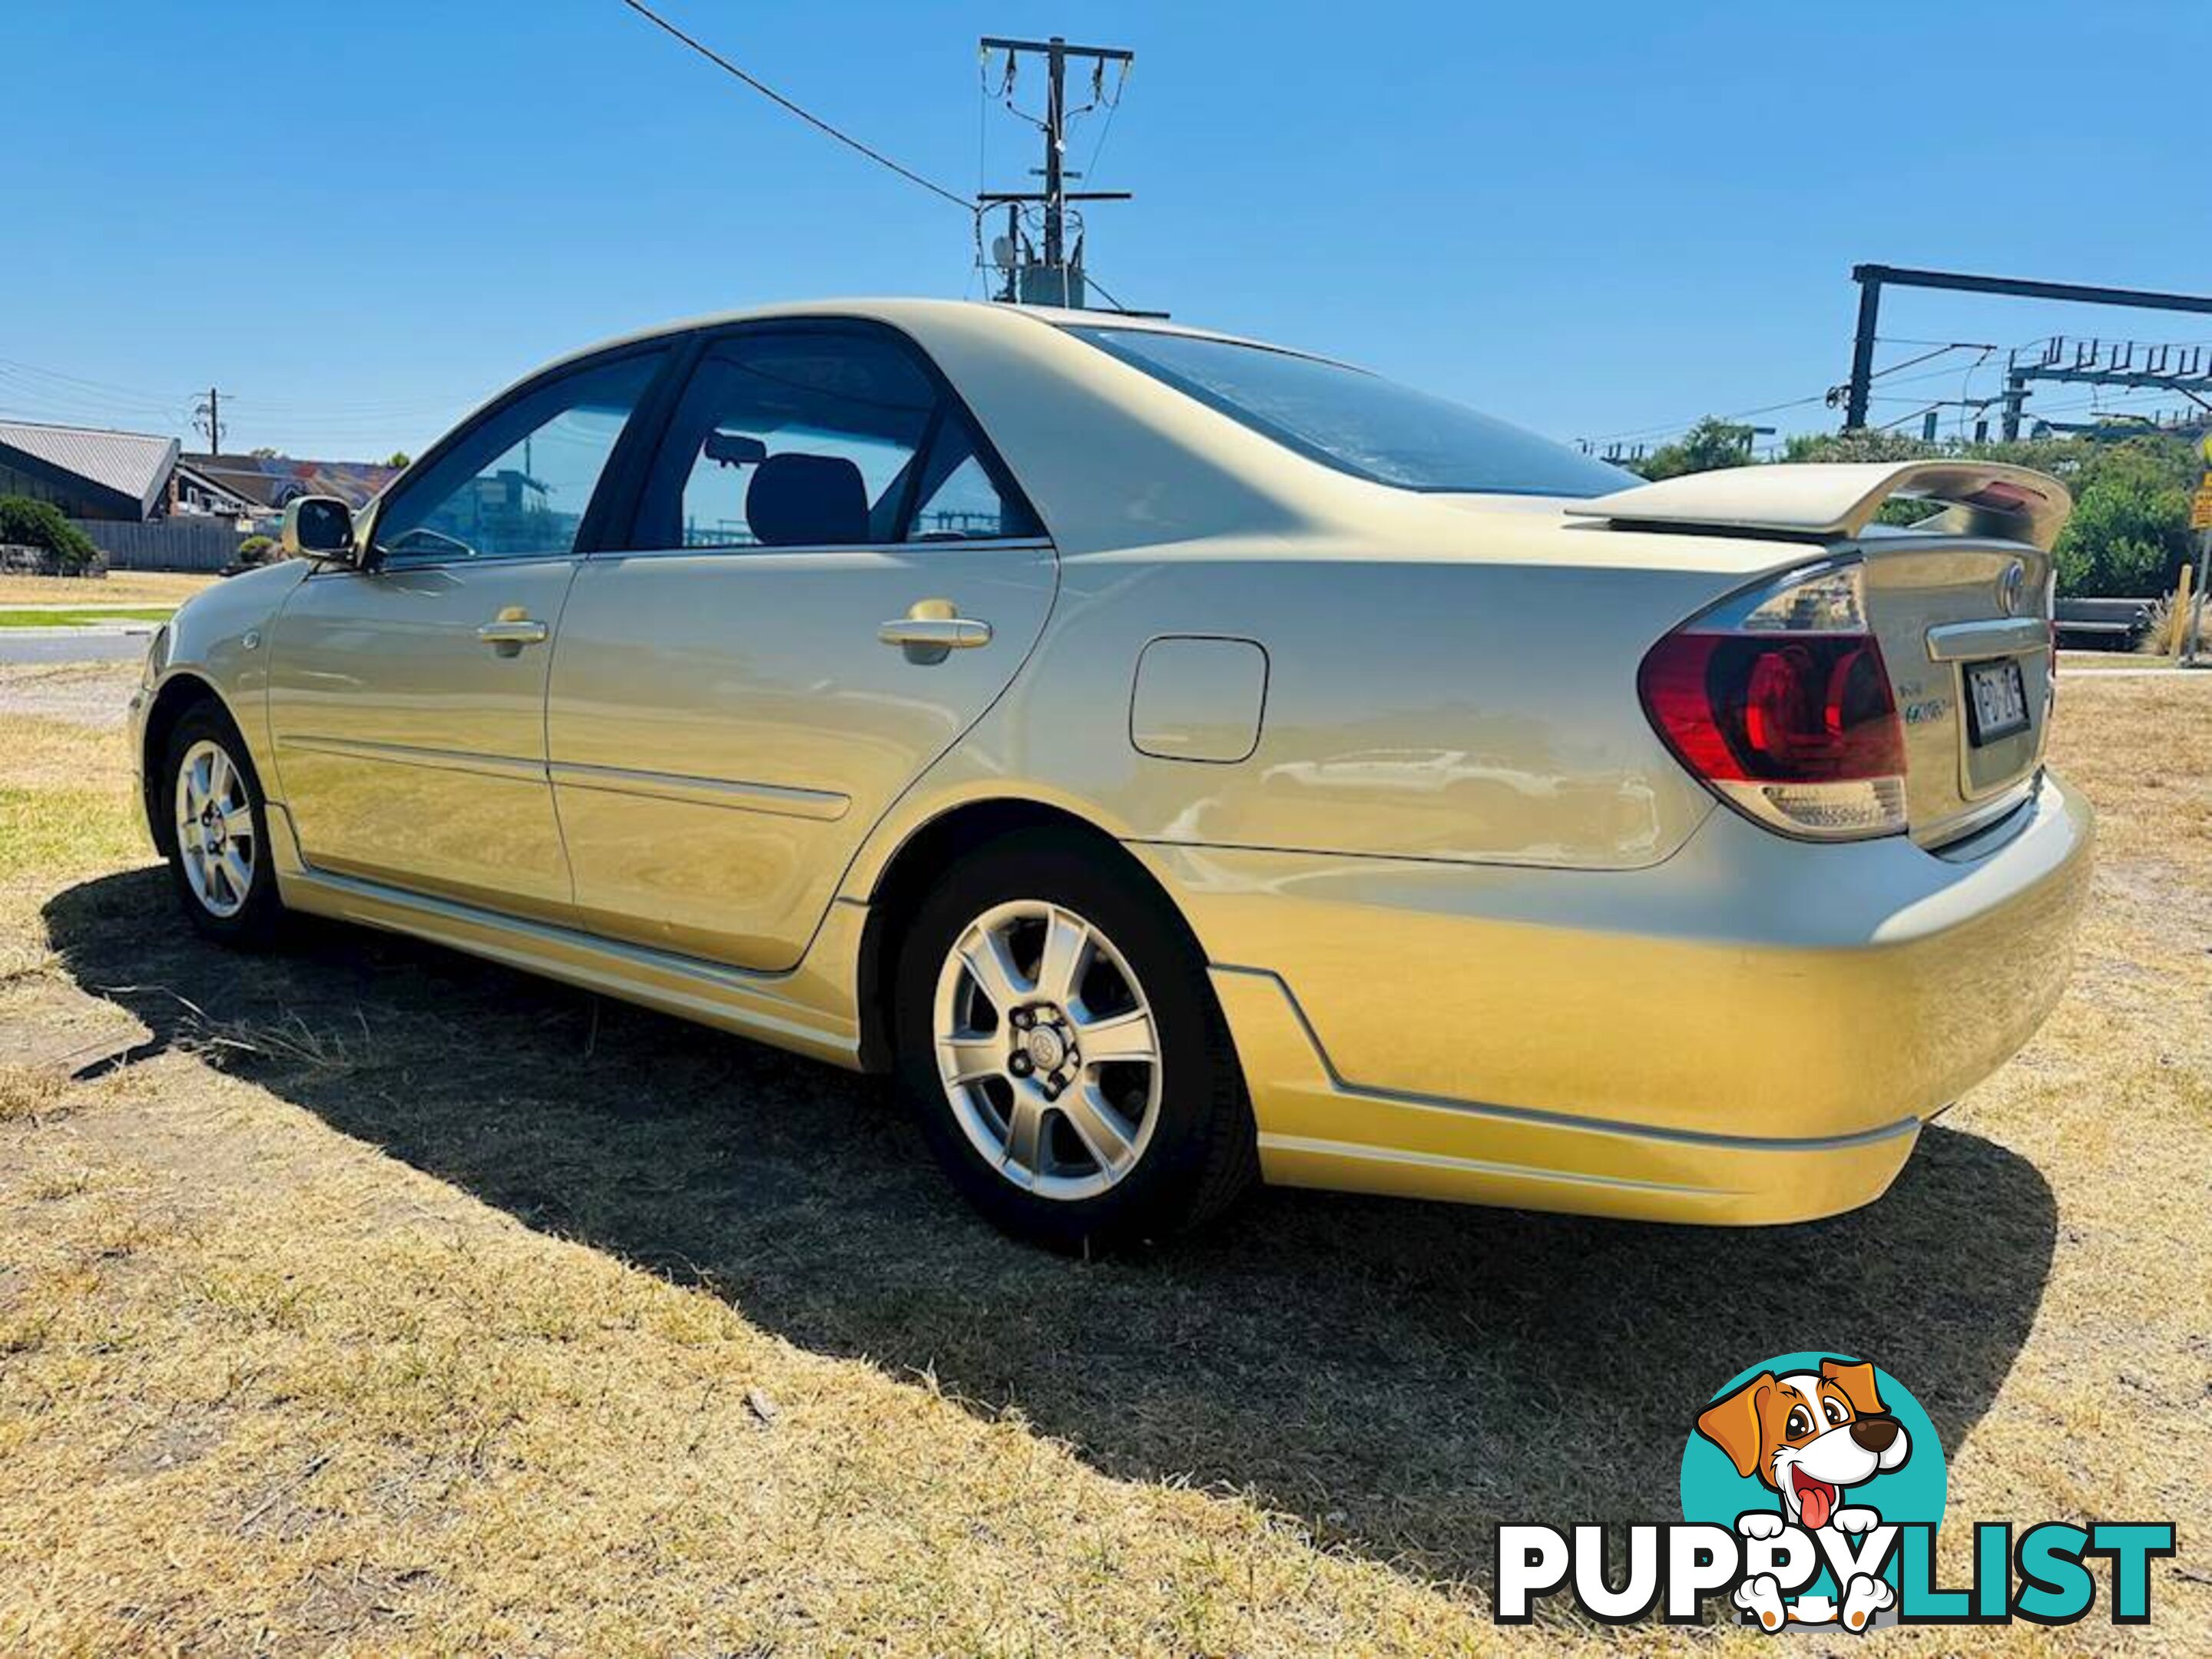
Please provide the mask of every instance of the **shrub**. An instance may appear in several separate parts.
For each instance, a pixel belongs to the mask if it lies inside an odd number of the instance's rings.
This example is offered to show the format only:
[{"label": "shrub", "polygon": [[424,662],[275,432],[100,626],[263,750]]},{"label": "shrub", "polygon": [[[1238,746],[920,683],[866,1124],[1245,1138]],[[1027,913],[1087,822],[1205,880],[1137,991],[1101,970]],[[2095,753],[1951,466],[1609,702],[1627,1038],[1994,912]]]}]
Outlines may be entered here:
[{"label": "shrub", "polygon": [[76,575],[94,565],[99,553],[90,538],[71,524],[53,504],[19,495],[0,496],[0,544],[23,545],[42,550],[49,556],[47,562],[54,574]]},{"label": "shrub", "polygon": [[2172,641],[2174,617],[2172,594],[2169,593],[2160,598],[2151,608],[2148,625],[2135,642],[2135,650],[2139,654],[2160,657],[2169,654]]},{"label": "shrub", "polygon": [[238,559],[240,563],[250,566],[258,566],[272,562],[276,556],[277,542],[270,537],[258,534],[246,537],[239,545]]}]

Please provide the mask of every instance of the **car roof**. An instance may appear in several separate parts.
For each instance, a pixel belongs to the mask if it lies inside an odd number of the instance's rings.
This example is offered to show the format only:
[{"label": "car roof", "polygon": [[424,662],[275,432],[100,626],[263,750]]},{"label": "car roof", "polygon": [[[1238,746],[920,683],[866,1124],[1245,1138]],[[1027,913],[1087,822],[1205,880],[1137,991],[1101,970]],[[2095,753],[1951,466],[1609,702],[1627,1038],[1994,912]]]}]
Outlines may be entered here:
[{"label": "car roof", "polygon": [[736,324],[785,320],[834,319],[874,321],[897,328],[925,342],[939,327],[951,324],[1002,330],[1010,340],[1036,326],[1106,328],[1168,334],[1233,343],[1334,362],[1317,354],[1158,317],[1118,312],[915,297],[857,297],[798,301],[715,312],[659,325],[605,339],[550,361],[532,372],[532,375],[607,351]]}]

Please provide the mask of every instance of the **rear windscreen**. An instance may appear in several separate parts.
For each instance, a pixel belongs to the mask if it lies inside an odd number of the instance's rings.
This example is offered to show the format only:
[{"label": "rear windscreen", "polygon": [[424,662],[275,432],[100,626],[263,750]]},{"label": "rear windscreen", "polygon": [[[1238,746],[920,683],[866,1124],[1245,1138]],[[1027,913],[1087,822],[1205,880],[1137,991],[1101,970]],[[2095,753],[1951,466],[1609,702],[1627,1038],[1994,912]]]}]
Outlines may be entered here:
[{"label": "rear windscreen", "polygon": [[1473,410],[1345,365],[1269,347],[1150,330],[1076,325],[1067,331],[1301,455],[1374,482],[1422,491],[1501,493],[1583,497],[1607,494],[1644,482],[1618,468]]}]

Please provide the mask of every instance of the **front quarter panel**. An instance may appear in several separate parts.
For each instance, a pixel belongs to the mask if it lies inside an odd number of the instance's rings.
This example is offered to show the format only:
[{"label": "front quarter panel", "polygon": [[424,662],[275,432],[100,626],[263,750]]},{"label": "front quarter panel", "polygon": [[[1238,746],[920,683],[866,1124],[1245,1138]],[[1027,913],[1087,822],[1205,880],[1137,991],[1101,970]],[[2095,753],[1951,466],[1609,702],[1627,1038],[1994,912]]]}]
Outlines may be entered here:
[{"label": "front quarter panel", "polygon": [[160,661],[149,660],[147,677],[134,706],[134,731],[141,731],[145,715],[165,686],[180,677],[190,676],[211,685],[240,728],[264,787],[273,791],[276,781],[266,717],[268,643],[270,625],[289,597],[312,568],[307,561],[285,561],[221,580],[181,605],[163,631]]}]

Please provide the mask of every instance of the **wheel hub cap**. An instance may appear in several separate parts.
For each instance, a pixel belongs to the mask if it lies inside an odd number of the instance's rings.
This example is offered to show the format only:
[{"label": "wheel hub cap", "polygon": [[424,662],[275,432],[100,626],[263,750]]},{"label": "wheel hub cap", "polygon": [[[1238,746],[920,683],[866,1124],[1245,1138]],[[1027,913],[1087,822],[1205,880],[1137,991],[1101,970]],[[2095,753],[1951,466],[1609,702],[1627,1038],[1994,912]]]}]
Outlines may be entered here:
[{"label": "wheel hub cap", "polygon": [[1059,1070],[1070,1050],[1067,1043],[1057,1025],[1041,1023],[1031,1029],[1022,1040],[1021,1046],[1036,1072],[1049,1074]]}]

